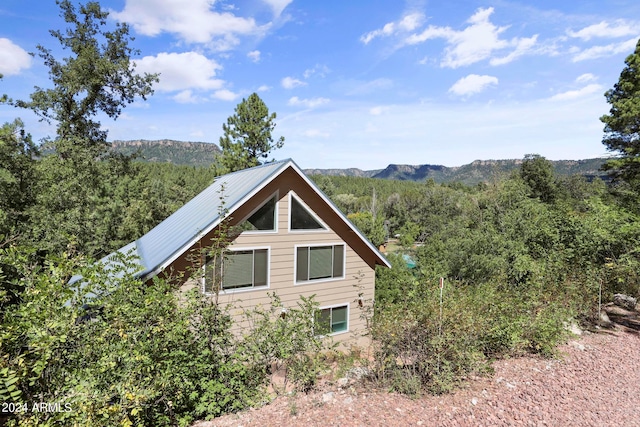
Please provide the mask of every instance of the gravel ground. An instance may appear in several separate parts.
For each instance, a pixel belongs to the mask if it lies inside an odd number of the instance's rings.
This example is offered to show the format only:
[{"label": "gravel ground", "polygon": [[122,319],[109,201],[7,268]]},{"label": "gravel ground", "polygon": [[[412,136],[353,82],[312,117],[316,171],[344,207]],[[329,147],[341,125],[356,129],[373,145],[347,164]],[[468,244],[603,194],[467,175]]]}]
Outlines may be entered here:
[{"label": "gravel ground", "polygon": [[585,334],[560,347],[561,357],[553,360],[530,357],[504,360],[496,362],[491,376],[471,380],[461,389],[452,394],[411,399],[397,394],[364,390],[351,387],[344,389],[334,385],[313,393],[281,397],[264,407],[218,418],[211,422],[200,422],[193,427],[234,426],[410,426],[597,426],[640,426],[640,409],[637,404],[640,391],[640,337],[637,333],[618,330],[612,333]]}]

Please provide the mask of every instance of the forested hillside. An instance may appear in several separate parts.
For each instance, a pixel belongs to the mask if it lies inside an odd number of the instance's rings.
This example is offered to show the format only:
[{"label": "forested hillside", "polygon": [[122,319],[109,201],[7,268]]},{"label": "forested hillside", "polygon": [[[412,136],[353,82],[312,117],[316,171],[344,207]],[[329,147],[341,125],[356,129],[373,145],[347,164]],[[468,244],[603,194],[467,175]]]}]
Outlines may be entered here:
[{"label": "forested hillside", "polygon": [[[471,185],[492,180],[497,176],[517,170],[522,163],[522,159],[503,160],[477,160],[469,164],[453,167],[426,164],[420,165],[409,165],[389,164],[385,169],[369,170],[362,170],[357,168],[337,169],[305,169],[304,172],[309,175],[344,176],[364,177],[384,179],[416,181],[431,179],[438,183],[449,182],[459,182]],[[114,152],[126,155],[137,155],[136,160],[143,162],[162,162],[192,166],[210,166],[214,164],[216,156],[222,152],[217,145],[212,143],[165,140],[152,141],[142,140],[112,141],[112,148]],[[597,177],[607,179],[606,175],[601,169],[607,159],[603,158],[596,159],[551,161],[555,172],[560,175],[582,175],[590,179]]]},{"label": "forested hillside", "polygon": [[[470,185],[489,181],[498,176],[517,170],[522,163],[522,159],[506,159],[504,160],[477,160],[469,164],[453,167],[426,164],[418,165],[410,165],[390,164],[385,169],[364,171],[359,169],[305,169],[306,173],[312,175],[367,177],[385,179],[417,181],[432,180],[439,183],[450,182],[459,182]],[[560,175],[582,175],[590,179],[597,177],[607,179],[606,175],[601,169],[606,160],[605,158],[594,158],[596,159],[550,161],[556,173]]]},{"label": "forested hillside", "polygon": [[215,163],[216,156],[222,152],[216,144],[203,142],[186,142],[163,139],[165,140],[138,140],[122,141],[118,140],[111,142],[112,151],[126,155],[135,155],[137,161],[152,162],[166,162],[178,165],[199,166],[203,166],[208,167]]}]

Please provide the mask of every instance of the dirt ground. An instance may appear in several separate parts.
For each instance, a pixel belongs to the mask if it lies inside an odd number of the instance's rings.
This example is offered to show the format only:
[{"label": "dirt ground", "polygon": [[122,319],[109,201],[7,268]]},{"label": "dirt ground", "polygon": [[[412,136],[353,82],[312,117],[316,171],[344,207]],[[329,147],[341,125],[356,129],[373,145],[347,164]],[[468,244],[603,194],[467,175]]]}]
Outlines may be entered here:
[{"label": "dirt ground", "polygon": [[571,340],[560,348],[560,357],[556,359],[529,357],[503,360],[494,363],[494,372],[491,376],[472,379],[462,388],[453,393],[441,396],[429,396],[413,399],[397,394],[367,389],[360,385],[328,384],[313,393],[279,397],[269,404],[262,407],[218,418],[212,421],[198,423],[193,427],[238,426],[428,426],[640,426],[640,410],[637,403],[640,392],[640,336],[637,331],[618,328],[611,332],[586,333]]}]

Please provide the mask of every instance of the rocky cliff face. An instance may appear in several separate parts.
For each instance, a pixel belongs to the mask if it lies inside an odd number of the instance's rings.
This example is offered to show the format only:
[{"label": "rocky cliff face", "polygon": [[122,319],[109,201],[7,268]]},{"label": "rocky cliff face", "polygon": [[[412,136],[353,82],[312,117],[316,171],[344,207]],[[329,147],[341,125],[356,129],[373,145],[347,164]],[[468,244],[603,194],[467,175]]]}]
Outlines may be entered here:
[{"label": "rocky cliff face", "polygon": [[182,165],[203,166],[207,166],[213,163],[216,157],[221,151],[217,144],[202,142],[187,142],[165,139],[161,140],[134,140],[128,141],[116,140],[111,143],[113,150],[126,155],[130,155],[135,153],[139,156],[139,160],[151,162],[167,162]]}]

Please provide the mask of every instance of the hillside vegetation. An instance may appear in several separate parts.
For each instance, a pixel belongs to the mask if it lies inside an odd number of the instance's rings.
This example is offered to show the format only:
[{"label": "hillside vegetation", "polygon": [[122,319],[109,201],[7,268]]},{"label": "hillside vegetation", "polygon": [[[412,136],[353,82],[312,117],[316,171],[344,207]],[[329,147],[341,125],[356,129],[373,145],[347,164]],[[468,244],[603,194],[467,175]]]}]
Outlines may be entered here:
[{"label": "hillside vegetation", "polygon": [[203,166],[208,167],[215,163],[217,157],[221,152],[220,148],[215,144],[202,142],[185,142],[165,139],[163,140],[134,140],[126,141],[116,140],[112,142],[111,146],[113,151],[128,156],[135,155],[137,161],[152,162],[165,162],[178,165],[199,166]]},{"label": "hillside vegetation", "polygon": [[[477,160],[469,164],[455,167],[428,164],[416,165],[389,164],[385,169],[363,170],[357,168],[335,169],[305,169],[304,172],[309,175],[343,176],[415,181],[422,181],[430,179],[438,183],[449,182],[459,182],[470,185],[493,180],[498,176],[518,170],[522,163],[522,159],[507,159],[505,160]],[[199,166],[209,167],[215,163],[216,157],[221,151],[216,144],[201,142],[189,142],[169,140],[160,140],[154,141],[140,140],[122,141],[112,141],[112,151],[126,155],[137,154],[136,160],[144,162],[164,162],[178,165]],[[595,159],[550,161],[557,175],[582,175],[590,179],[598,177],[606,180],[606,174],[600,170],[607,158],[593,158]]]},{"label": "hillside vegetation", "polygon": [[[125,254],[107,265],[95,261],[141,236],[206,188],[218,174],[264,163],[285,139],[272,137],[276,116],[255,93],[240,102],[224,125],[219,163],[201,166],[173,164],[186,156],[165,153],[183,143],[137,143],[147,163],[114,151],[98,118],[117,119],[128,104],[152,95],[158,74],[135,73],[128,26],[114,23],[96,1],[79,6],[67,0],[56,2],[68,28],[49,32],[59,45],[54,48],[35,47],[49,73],[51,88],[36,87],[27,101],[1,96],[0,101],[28,109],[56,128],[48,140],[53,151],[43,156],[20,119],[0,125],[0,401],[10,413],[0,413],[0,423],[12,426],[182,426],[265,403],[269,394],[311,390],[335,360],[345,373],[356,365],[367,384],[411,395],[447,392],[470,376],[487,372],[493,359],[527,354],[552,355],[567,335],[567,323],[596,321],[599,299],[609,300],[614,293],[640,294],[640,191],[638,101],[637,67],[625,71],[623,84],[606,94],[615,107],[605,121],[609,144],[622,155],[607,166],[617,179],[608,183],[594,176],[595,164],[577,162],[560,167],[540,156],[528,155],[521,161],[475,162],[444,183],[437,182],[434,170],[445,176],[445,167],[390,167],[385,178],[314,175],[315,182],[375,246],[384,245],[391,235],[398,237],[397,251],[387,254],[392,268],[376,268],[375,301],[354,300],[365,319],[373,345],[338,354],[316,318],[323,314],[314,298],[300,298],[296,305],[285,307],[274,293],[269,304],[244,313],[249,327],[240,335],[233,333],[232,306],[222,306],[195,286],[190,292],[180,288],[182,271],[166,271],[147,282],[135,277],[136,260]],[[222,221],[210,246],[194,256],[192,268],[183,273],[202,276],[202,258],[223,259],[235,233]],[[629,64],[640,63],[640,43]],[[38,410],[37,402],[48,403],[46,411]],[[220,290],[222,267],[214,285]],[[200,145],[196,150],[213,150],[215,146]],[[276,367],[284,374],[273,382]],[[416,260],[412,269],[405,256]],[[66,57],[55,59],[62,48]]]}]

